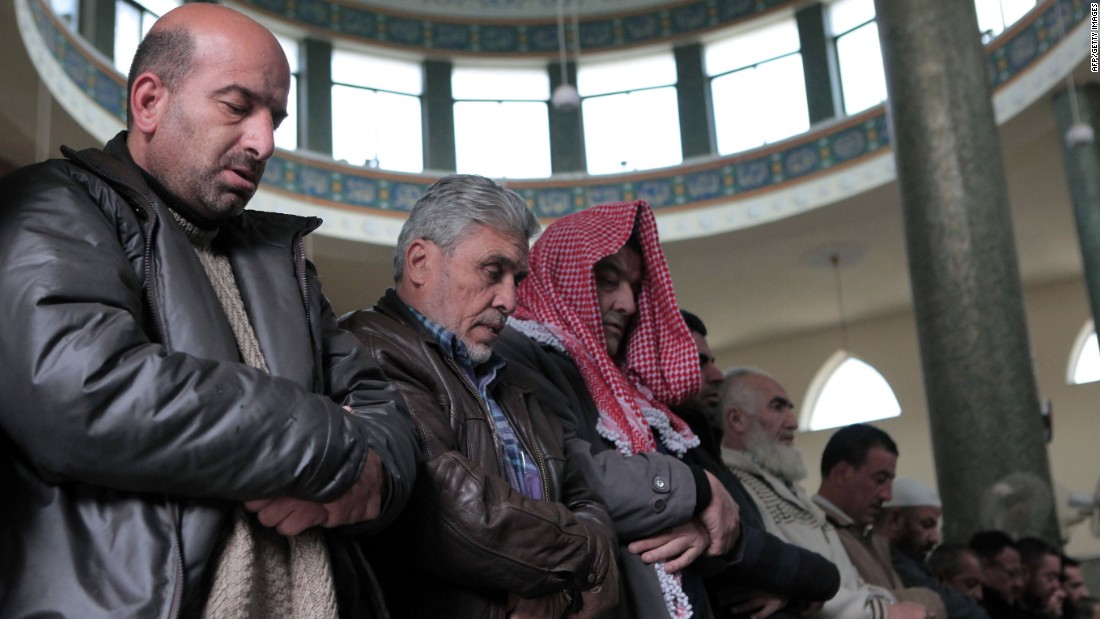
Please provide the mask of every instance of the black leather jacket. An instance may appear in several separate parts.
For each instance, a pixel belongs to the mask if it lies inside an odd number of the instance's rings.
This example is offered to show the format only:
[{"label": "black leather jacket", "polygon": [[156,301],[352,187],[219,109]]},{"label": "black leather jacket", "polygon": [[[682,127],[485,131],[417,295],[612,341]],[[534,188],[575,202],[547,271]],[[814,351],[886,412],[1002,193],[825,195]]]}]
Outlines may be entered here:
[{"label": "black leather jacket", "polygon": [[216,240],[229,257],[250,320],[270,370],[270,375],[242,365],[230,326],[192,247],[161,201],[150,191],[127,151],[123,132],[102,150],[65,151],[67,158],[19,169],[0,182],[0,343],[0,498],[0,617],[176,617],[183,599],[196,591],[227,516],[241,501],[280,495],[327,502],[343,494],[357,478],[369,448],[377,451],[386,468],[390,494],[383,521],[397,514],[411,490],[415,455],[412,428],[393,394],[350,334],[340,331],[302,249],[302,237],[318,225],[319,220],[248,211],[228,221]]},{"label": "black leather jacket", "polygon": [[598,586],[617,586],[617,578],[605,584],[616,543],[607,509],[588,489],[578,470],[564,459],[560,426],[541,411],[529,388],[517,382],[508,367],[495,383],[492,394],[510,420],[518,438],[537,462],[544,488],[545,500],[533,500],[510,488],[503,475],[489,409],[441,346],[391,289],[374,308],[343,317],[340,324],[358,336],[404,398],[417,427],[421,453],[414,494],[404,515],[384,539],[372,540],[368,556],[385,558],[388,567],[379,573],[390,609],[399,617],[505,617],[509,593],[530,598],[566,590],[574,593]]}]

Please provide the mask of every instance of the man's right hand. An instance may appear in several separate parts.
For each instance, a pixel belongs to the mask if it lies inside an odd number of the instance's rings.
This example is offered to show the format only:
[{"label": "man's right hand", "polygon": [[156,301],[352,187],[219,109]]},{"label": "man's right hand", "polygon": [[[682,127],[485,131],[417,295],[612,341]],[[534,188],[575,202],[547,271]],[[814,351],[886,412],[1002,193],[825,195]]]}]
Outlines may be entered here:
[{"label": "man's right hand", "polygon": [[620,599],[619,578],[618,565],[613,556],[608,565],[608,569],[601,584],[593,589],[581,592],[581,607],[577,612],[566,615],[569,619],[595,619],[602,616],[609,610],[617,606]]},{"label": "man's right hand", "polygon": [[710,539],[706,528],[699,519],[693,519],[651,537],[633,541],[627,547],[629,552],[639,555],[643,562],[650,564],[660,561],[665,562],[664,569],[670,573],[679,572],[705,553],[710,545]]},{"label": "man's right hand", "polygon": [[333,502],[324,504],[287,497],[249,501],[244,503],[245,509],[255,513],[261,524],[275,529],[283,536],[294,536],[313,526],[335,527],[367,521],[378,517],[385,497],[385,482],[384,469],[380,459],[374,451],[370,451],[359,477],[348,491]]},{"label": "man's right hand", "polygon": [[706,552],[707,556],[720,556],[726,554],[734,545],[740,534],[739,508],[724,487],[713,474],[707,470],[706,475],[711,488],[712,499],[709,505],[699,514],[699,518],[709,534],[710,544]]},{"label": "man's right hand", "polygon": [[889,619],[946,619],[944,618],[932,618],[931,614],[925,606],[914,602],[899,602],[888,606],[888,615]]},{"label": "man's right hand", "polygon": [[358,479],[346,493],[332,502],[323,505],[329,516],[323,526],[333,527],[373,520],[379,516],[386,492],[385,483],[385,476],[382,463],[375,451],[371,449]]}]

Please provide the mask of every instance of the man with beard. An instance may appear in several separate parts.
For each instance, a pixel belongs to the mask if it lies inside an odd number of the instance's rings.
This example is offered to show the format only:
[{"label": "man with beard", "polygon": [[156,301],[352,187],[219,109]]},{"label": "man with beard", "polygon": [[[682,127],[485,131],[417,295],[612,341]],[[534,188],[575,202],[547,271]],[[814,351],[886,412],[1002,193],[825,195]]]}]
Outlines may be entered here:
[{"label": "man with beard", "polygon": [[621,543],[619,557],[627,596],[619,612],[627,618],[707,616],[707,600],[696,558],[727,555],[741,535],[736,504],[714,475],[681,459],[700,442],[685,423],[667,406],[699,390],[697,350],[678,312],[670,278],[659,243],[655,218],[645,202],[599,205],[555,221],[536,241],[530,255],[531,273],[518,290],[517,309],[500,341],[501,354],[511,363],[525,366],[539,385],[536,392],[543,405],[554,407],[563,423],[568,459],[578,462],[588,482],[608,504]]},{"label": "man with beard", "polygon": [[865,583],[856,571],[835,528],[801,486],[796,483],[807,475],[801,453],[793,444],[798,422],[793,414],[794,404],[781,385],[770,375],[752,368],[736,368],[728,373],[721,390],[721,405],[725,415],[725,432],[723,438],[723,460],[741,481],[756,503],[768,531],[789,542],[819,553],[834,563],[840,571],[841,587],[835,597],[825,603],[820,616],[831,618],[846,619],[857,617],[922,619],[929,616],[927,609],[919,604],[899,601],[889,589]]},{"label": "man with beard", "polygon": [[1016,546],[1019,552],[1024,574],[1024,584],[1021,597],[1022,605],[1030,616],[1037,619],[1061,616],[1063,603],[1066,595],[1061,582],[1061,553],[1054,547],[1043,540],[1033,537],[1026,537],[1017,541]]},{"label": "man with beard", "polygon": [[[555,408],[564,425],[568,458],[579,463],[589,483],[607,502],[621,542],[619,557],[627,593],[617,616],[634,618],[705,617],[715,612],[767,616],[793,598],[808,601],[829,598],[837,583],[824,559],[787,552],[776,538],[765,538],[762,531],[740,527],[738,509],[717,476],[696,461],[698,439],[669,406],[699,390],[699,355],[678,310],[651,209],[641,201],[597,206],[563,218],[548,227],[531,250],[531,274],[519,288],[517,309],[498,346],[506,360],[527,367],[542,405]],[[710,609],[701,576],[710,569],[741,569],[736,580],[745,594],[750,587],[774,593],[770,597],[744,596]]]},{"label": "man with beard", "polygon": [[[905,587],[920,587],[934,591],[940,596],[948,616],[953,619],[988,619],[988,615],[974,597],[963,594],[957,588],[943,585],[925,564],[926,558],[939,542],[939,521],[942,511],[942,503],[934,490],[914,479],[901,477],[894,479],[892,486],[892,498],[885,502],[874,524],[874,534],[889,542],[893,567]],[[977,590],[980,596],[980,570],[976,558],[970,556],[962,558],[972,560],[973,568],[971,590]]]},{"label": "man with beard", "polygon": [[866,424],[855,424],[838,429],[826,444],[821,461],[821,485],[813,500],[824,512],[837,531],[850,559],[863,579],[868,583],[890,589],[898,599],[923,604],[934,617],[941,619],[946,616],[942,601],[934,591],[919,587],[906,587],[892,565],[889,541],[874,531],[873,526],[886,501],[890,500],[898,455],[897,446],[886,432]]},{"label": "man with beard", "polygon": [[1006,532],[995,530],[975,532],[969,541],[969,546],[981,560],[983,582],[982,605],[992,619],[1015,619],[1025,615],[1019,604],[1025,581],[1025,577],[1020,555],[1015,543]]},{"label": "man with beard", "polygon": [[1076,608],[1085,598],[1092,597],[1084,578],[1083,570],[1080,562],[1068,556],[1062,555],[1062,574],[1061,579],[1063,588],[1066,592],[1065,609],[1064,615],[1076,614]]},{"label": "man with beard", "polygon": [[216,4],[186,4],[160,17],[136,51],[128,82],[127,128],[101,149],[62,150],[66,158],[22,168],[0,182],[5,214],[0,219],[0,305],[6,326],[0,333],[0,443],[0,484],[6,505],[0,518],[0,616],[129,617],[310,617],[361,616],[373,611],[368,576],[342,525],[390,521],[400,512],[413,484],[414,431],[378,368],[349,333],[341,331],[303,249],[303,238],[321,223],[316,219],[245,210],[274,151],[274,130],[285,116],[291,74],[280,44],[266,28],[243,14]]},{"label": "man with beard", "polygon": [[685,421],[700,440],[700,448],[717,461],[721,460],[720,445],[722,429],[722,422],[719,403],[720,399],[719,390],[724,376],[716,364],[716,359],[706,339],[707,329],[704,322],[696,315],[681,308],[680,312],[690,332],[699,354],[699,362],[702,385],[699,391],[680,403],[673,406],[672,410]]},{"label": "man with beard", "polygon": [[411,502],[390,536],[371,544],[368,553],[388,565],[380,580],[397,617],[559,617],[576,610],[586,617],[596,617],[618,602],[618,583],[612,526],[605,506],[590,491],[574,461],[565,459],[559,422],[539,405],[513,366],[493,352],[508,315],[515,309],[516,287],[527,274],[528,243],[540,226],[522,197],[484,177],[455,174],[438,180],[416,203],[402,229],[395,250],[394,289],[387,291],[374,307],[344,317],[340,323],[358,336],[385,372],[393,389],[402,395],[416,424],[420,447],[418,475]]}]

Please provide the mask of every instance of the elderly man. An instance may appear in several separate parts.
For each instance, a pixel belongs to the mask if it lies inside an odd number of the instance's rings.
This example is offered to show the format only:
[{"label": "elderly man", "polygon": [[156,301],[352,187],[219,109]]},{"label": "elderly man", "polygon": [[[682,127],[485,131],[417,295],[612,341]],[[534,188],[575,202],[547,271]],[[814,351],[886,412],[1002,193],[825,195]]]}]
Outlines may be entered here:
[{"label": "elderly man", "polygon": [[[937,493],[917,480],[904,477],[894,478],[892,486],[892,497],[884,503],[874,525],[874,534],[889,542],[893,567],[904,586],[928,589],[938,593],[950,618],[988,619],[988,615],[974,597],[960,592],[956,587],[944,585],[925,564],[926,558],[939,542],[939,521],[942,511],[942,504]],[[975,558],[968,551],[963,559],[972,562],[971,583],[968,590],[973,591],[980,597],[980,568]]]},{"label": "elderly man", "polygon": [[1024,615],[1020,603],[1025,577],[1020,555],[1015,543],[1010,536],[1002,531],[991,530],[976,532],[969,541],[969,546],[981,560],[983,581],[982,605],[992,619],[1013,619]]},{"label": "elderly man", "polygon": [[0,616],[139,617],[213,616],[328,617],[364,614],[365,573],[338,532],[312,528],[393,519],[410,491],[414,464],[414,435],[377,368],[339,328],[300,242],[318,220],[244,211],[274,150],[273,130],[285,116],[290,70],[277,39],[255,20],[214,4],[188,4],[158,20],[137,51],[129,77],[128,127],[101,150],[63,151],[67,158],[17,170],[0,183],[5,215],[0,220],[0,304],[6,323],[0,334],[0,427],[5,447],[0,462],[5,498],[0,539]]},{"label": "elderly man", "polygon": [[807,475],[802,454],[793,444],[797,426],[793,402],[781,385],[770,375],[753,368],[736,368],[729,371],[722,387],[721,405],[726,414],[723,441],[723,461],[736,474],[755,501],[768,531],[789,542],[817,552],[837,565],[841,578],[840,592],[824,605],[821,615],[825,617],[917,618],[927,617],[928,611],[923,605],[899,601],[888,588],[868,584],[859,576],[835,528],[816,504],[797,483]]},{"label": "elderly man", "polygon": [[928,570],[941,585],[949,587],[981,603],[983,595],[983,581],[981,563],[974,551],[967,546],[960,544],[946,543],[938,546],[931,552],[927,560]]},{"label": "elderly man", "polygon": [[669,274],[659,245],[655,220],[649,206],[639,202],[597,206],[558,220],[543,233],[531,251],[531,274],[519,288],[517,311],[501,341],[501,352],[509,361],[524,365],[539,382],[538,395],[547,406],[554,406],[563,421],[568,456],[579,463],[589,483],[607,502],[622,545],[619,555],[628,596],[620,612],[629,617],[684,617],[706,612],[706,598],[695,562],[701,555],[724,556],[739,538],[737,507],[715,476],[680,459],[699,443],[686,424],[669,410],[668,405],[699,390],[698,353],[677,309]]},{"label": "elderly man", "polygon": [[886,432],[867,424],[854,424],[837,430],[827,443],[822,455],[820,488],[813,499],[836,529],[852,562],[863,579],[872,584],[890,589],[899,600],[916,602],[927,607],[932,615],[941,619],[946,616],[942,601],[934,591],[920,587],[906,587],[892,565],[888,540],[873,531],[873,526],[886,501],[890,500],[898,455],[896,444]]},{"label": "elderly man", "polygon": [[389,377],[392,389],[403,396],[418,429],[421,453],[414,495],[394,534],[371,545],[370,551],[389,567],[380,577],[389,603],[399,617],[499,617],[513,611],[517,617],[558,617],[571,610],[593,618],[617,602],[618,578],[614,555],[614,535],[605,506],[591,494],[572,461],[565,460],[559,422],[543,412],[525,385],[493,350],[508,315],[515,309],[516,286],[527,274],[528,241],[540,228],[522,197],[481,176],[459,175],[439,179],[418,201],[401,231],[395,253],[395,288],[387,292],[373,308],[346,316],[340,323],[358,336]]}]

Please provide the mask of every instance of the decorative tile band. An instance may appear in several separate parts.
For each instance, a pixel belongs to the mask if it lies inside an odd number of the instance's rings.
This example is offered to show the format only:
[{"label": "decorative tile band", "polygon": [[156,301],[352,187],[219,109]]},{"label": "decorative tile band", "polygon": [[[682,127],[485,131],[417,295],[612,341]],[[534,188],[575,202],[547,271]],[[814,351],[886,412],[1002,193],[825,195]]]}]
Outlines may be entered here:
[{"label": "decorative tile band", "polygon": [[[430,18],[397,13],[377,7],[368,7],[331,0],[236,0],[246,5],[270,15],[323,30],[335,36],[358,39],[364,42],[425,50],[442,50],[455,53],[552,56],[558,54],[557,20],[533,19],[521,23],[484,20],[474,22],[457,18]],[[645,44],[692,35],[746,20],[775,9],[798,4],[797,0],[697,0],[674,6],[656,7],[639,12],[580,18],[581,49],[595,51]],[[572,44],[572,31],[568,35]]]}]

